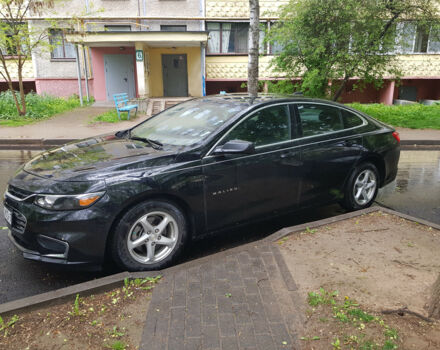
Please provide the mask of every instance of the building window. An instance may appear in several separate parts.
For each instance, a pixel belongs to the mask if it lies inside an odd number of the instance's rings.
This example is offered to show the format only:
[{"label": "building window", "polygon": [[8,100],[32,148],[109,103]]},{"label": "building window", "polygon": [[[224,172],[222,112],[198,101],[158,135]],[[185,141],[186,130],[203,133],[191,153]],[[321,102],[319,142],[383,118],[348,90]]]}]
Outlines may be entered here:
[{"label": "building window", "polygon": [[62,30],[51,30],[49,38],[50,43],[53,47],[51,54],[51,59],[75,59],[76,57],[75,51],[75,47],[73,43],[66,42],[64,34]]},{"label": "building window", "polygon": [[397,24],[396,35],[397,53],[409,54],[416,53],[436,53],[440,52],[440,30],[436,27],[417,26],[414,22],[402,22]]},{"label": "building window", "polygon": [[212,23],[207,23],[207,28],[210,38],[208,41],[208,53],[213,54],[248,54],[248,39],[249,23]]},{"label": "building window", "polygon": [[270,54],[277,55],[275,54],[279,54],[283,51],[284,47],[283,45],[276,41],[275,41],[270,44]]},{"label": "building window", "polygon": [[131,31],[131,26],[129,25],[104,25],[105,30],[108,31]]},{"label": "building window", "polygon": [[440,28],[436,27],[432,27],[429,34],[428,48],[427,52],[430,53],[440,53]]},{"label": "building window", "polygon": [[185,25],[161,25],[160,27],[161,31],[178,32],[182,32],[187,31],[187,26]]},{"label": "building window", "polygon": [[426,53],[428,49],[429,33],[429,29],[427,32],[426,28],[418,26],[415,38],[414,51],[416,53]]},{"label": "building window", "polygon": [[[14,38],[13,29],[9,24],[5,22],[0,22],[0,31],[4,32],[5,37],[3,41],[5,45],[4,47],[0,47],[0,50],[3,56],[14,56],[18,54],[18,48],[16,42],[12,39]],[[27,52],[25,42],[27,41],[22,39],[20,47],[21,47],[21,54],[25,56]],[[23,22],[18,22],[14,24],[17,27],[27,26],[27,24]],[[17,36],[20,37],[20,35]]]}]

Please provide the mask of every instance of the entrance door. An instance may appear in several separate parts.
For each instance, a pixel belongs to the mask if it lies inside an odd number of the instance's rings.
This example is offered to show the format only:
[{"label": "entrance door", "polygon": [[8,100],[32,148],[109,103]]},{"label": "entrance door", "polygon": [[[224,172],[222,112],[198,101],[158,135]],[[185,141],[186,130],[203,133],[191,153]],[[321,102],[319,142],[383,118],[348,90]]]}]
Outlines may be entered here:
[{"label": "entrance door", "polygon": [[113,94],[122,93],[127,93],[129,98],[135,98],[135,88],[134,71],[133,56],[126,54],[118,54],[114,55],[108,54],[110,55],[104,55],[105,77],[106,81],[106,94],[108,102],[113,100]]},{"label": "entrance door", "polygon": [[187,63],[187,58],[186,54],[163,54],[162,57],[163,86],[164,94],[163,92],[164,97],[188,97],[188,86]]}]

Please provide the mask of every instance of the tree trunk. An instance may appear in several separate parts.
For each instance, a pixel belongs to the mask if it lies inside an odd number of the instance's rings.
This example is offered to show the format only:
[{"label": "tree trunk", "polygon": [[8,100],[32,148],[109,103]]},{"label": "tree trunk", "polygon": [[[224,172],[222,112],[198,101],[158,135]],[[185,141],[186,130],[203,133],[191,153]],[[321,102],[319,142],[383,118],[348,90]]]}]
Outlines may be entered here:
[{"label": "tree trunk", "polygon": [[335,94],[333,98],[333,101],[337,101],[341,95],[343,91],[345,88],[347,82],[349,78],[346,76],[343,80],[340,87],[339,88]]},{"label": "tree trunk", "polygon": [[256,97],[258,93],[258,77],[259,43],[259,0],[249,0],[250,16],[250,22],[249,35],[248,48],[249,52],[248,59],[248,92],[252,97]]},{"label": "tree trunk", "polygon": [[24,62],[21,57],[19,57],[18,70],[19,85],[20,99],[20,103],[21,107],[19,110],[19,115],[24,116],[26,113],[26,102],[24,90],[23,79],[22,74]]},{"label": "tree trunk", "polygon": [[440,275],[439,275],[433,287],[433,291],[429,305],[428,314],[430,318],[440,319]]}]

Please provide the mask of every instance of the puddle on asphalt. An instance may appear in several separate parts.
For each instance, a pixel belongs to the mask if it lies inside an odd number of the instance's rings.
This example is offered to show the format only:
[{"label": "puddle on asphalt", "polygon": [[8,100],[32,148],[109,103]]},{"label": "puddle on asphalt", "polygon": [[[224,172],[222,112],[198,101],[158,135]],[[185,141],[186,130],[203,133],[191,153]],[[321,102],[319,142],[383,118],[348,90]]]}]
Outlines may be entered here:
[{"label": "puddle on asphalt", "polygon": [[401,212],[440,224],[440,151],[402,151],[396,180],[382,189],[380,191],[376,201],[381,204]]}]

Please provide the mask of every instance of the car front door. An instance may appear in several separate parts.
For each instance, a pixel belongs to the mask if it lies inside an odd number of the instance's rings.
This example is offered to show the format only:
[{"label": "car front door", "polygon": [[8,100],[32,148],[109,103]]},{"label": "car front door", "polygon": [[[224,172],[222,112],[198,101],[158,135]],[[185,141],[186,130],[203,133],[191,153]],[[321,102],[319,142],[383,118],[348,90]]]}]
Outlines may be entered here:
[{"label": "car front door", "polygon": [[298,151],[288,148],[295,136],[296,127],[292,111],[287,103],[267,106],[257,110],[244,118],[225,134],[218,144],[220,146],[231,140],[241,140],[255,143],[255,152],[251,154],[208,155],[204,160],[203,170],[205,177],[205,201],[207,213],[207,227],[210,231],[245,221],[250,219],[263,218],[278,211],[297,205],[299,198],[298,168],[301,164]]},{"label": "car front door", "polygon": [[348,115],[346,110],[333,106],[316,103],[299,103],[296,110],[299,129],[298,133],[302,136],[299,140],[301,145],[301,154],[303,177],[300,200],[302,205],[316,204],[342,198],[344,183],[357,160],[360,156],[362,147],[362,137],[357,134],[357,128],[365,122],[356,115]]}]

